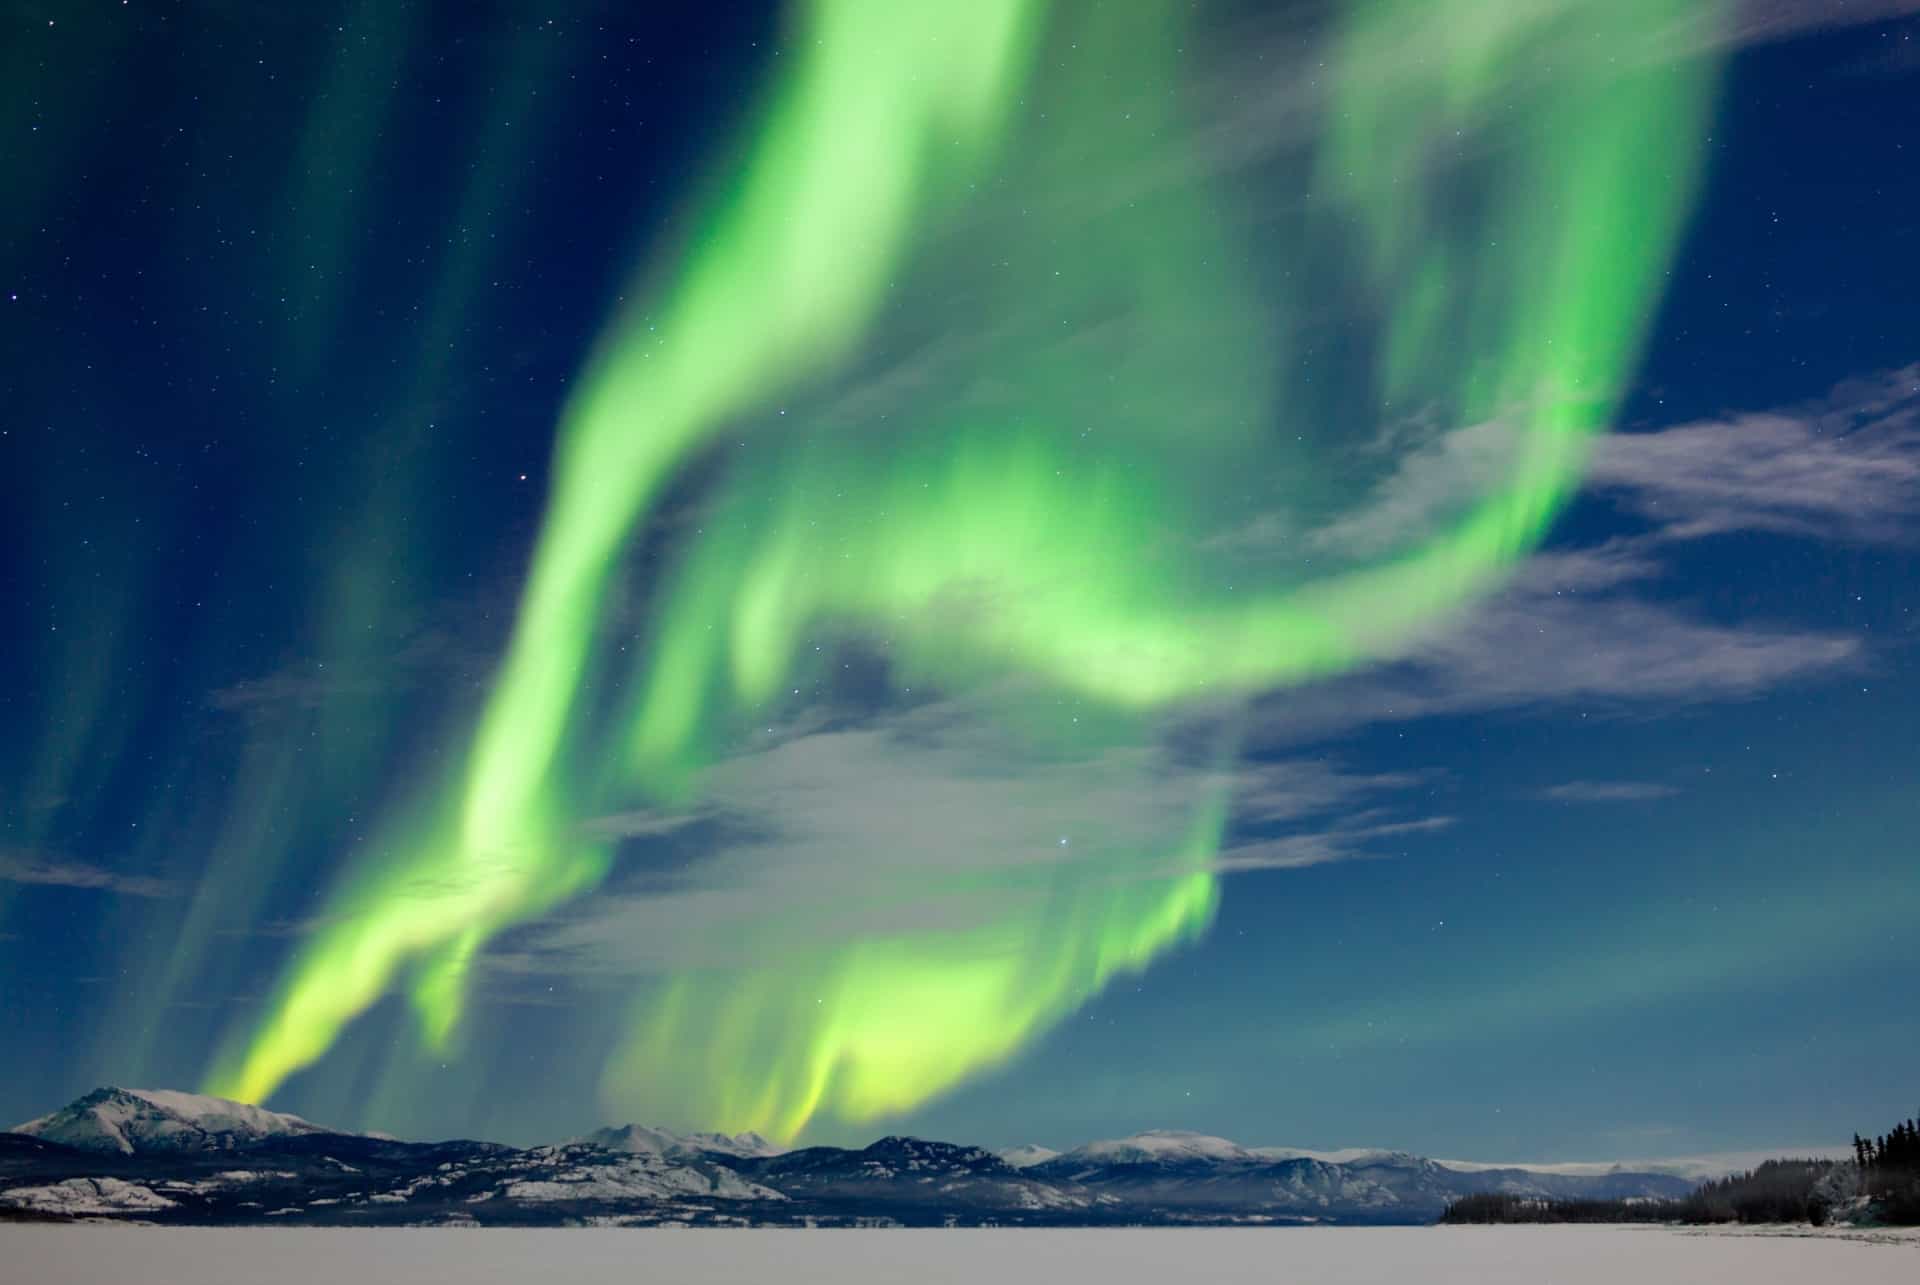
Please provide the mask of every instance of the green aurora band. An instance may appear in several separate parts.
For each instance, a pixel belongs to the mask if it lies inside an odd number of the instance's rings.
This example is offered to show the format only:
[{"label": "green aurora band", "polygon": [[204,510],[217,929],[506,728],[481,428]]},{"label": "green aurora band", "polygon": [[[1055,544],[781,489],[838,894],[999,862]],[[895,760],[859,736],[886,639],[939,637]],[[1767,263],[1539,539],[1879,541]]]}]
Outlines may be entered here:
[{"label": "green aurora band", "polygon": [[[1151,742],[1156,714],[1329,675],[1395,652],[1489,589],[1536,544],[1579,479],[1590,439],[1610,421],[1691,202],[1715,68],[1651,55],[1648,38],[1704,13],[1692,0],[1490,6],[1475,0],[1353,2],[1330,36],[1331,79],[1311,168],[1314,214],[1275,244],[1283,272],[1252,260],[1212,174],[1127,184],[1149,158],[1189,157],[1179,84],[1191,38],[1172,0],[1110,8],[1013,0],[918,6],[883,0],[813,0],[743,156],[650,311],[622,319],[582,378],[560,425],[553,489],[511,643],[462,766],[430,809],[359,861],[256,1029],[231,1043],[208,1089],[263,1100],[405,975],[429,1046],[452,1040],[476,956],[494,935],[600,883],[614,854],[580,822],[619,800],[694,801],[708,767],[819,675],[837,641],[881,650],[894,683],[968,696],[1050,759],[1088,760]],[[912,1107],[1011,1055],[1106,984],[1205,930],[1219,898],[1212,864],[1231,799],[1208,785],[1169,833],[1112,837],[1072,862],[1009,865],[997,884],[1011,908],[957,925],[801,945],[776,961],[680,971],[640,987],[627,1042],[605,1069],[604,1096],[685,1122],[791,1138],[820,1113],[859,1122]],[[1413,542],[1361,558],[1277,564],[1217,538],[1276,511],[1315,516],[1329,498],[1313,467],[1333,422],[1369,424],[1414,406],[1453,426],[1503,421],[1514,443],[1505,477]],[[611,715],[581,699],[612,665],[610,591],[636,531],[685,469],[729,443],[701,525],[652,594],[652,636]],[[1327,281],[1366,304],[1373,405],[1321,407],[1281,358]]]}]

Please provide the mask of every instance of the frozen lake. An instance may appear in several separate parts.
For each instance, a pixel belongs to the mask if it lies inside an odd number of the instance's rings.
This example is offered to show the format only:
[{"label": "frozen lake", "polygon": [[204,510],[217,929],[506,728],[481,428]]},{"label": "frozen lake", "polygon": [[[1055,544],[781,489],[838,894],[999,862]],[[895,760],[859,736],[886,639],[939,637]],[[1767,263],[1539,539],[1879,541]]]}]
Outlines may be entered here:
[{"label": "frozen lake", "polygon": [[1596,1227],[865,1231],[540,1229],[508,1230],[194,1229],[9,1225],[0,1228],[0,1273],[10,1285],[127,1280],[150,1285],[317,1285],[434,1282],[475,1285],[493,1282],[737,1282],[741,1285],[826,1280],[845,1285],[939,1282],[1004,1285],[1010,1282],[1299,1282],[1321,1285],[1390,1281],[1414,1285],[1656,1285],[1732,1280],[1743,1285],[1834,1280],[1860,1285],[1920,1281],[1920,1241],[1891,1244],[1811,1236],[1690,1234],[1660,1229]]}]

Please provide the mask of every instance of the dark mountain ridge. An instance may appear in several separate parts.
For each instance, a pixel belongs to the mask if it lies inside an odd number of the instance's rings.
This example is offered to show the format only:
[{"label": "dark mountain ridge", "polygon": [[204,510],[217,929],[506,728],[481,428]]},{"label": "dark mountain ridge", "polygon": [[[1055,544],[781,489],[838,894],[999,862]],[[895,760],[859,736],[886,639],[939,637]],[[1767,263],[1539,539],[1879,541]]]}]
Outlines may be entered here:
[{"label": "dark mountain ridge", "polygon": [[1020,1167],[981,1147],[900,1136],[887,1136],[863,1148],[809,1147],[783,1152],[753,1135],[680,1134],[628,1125],[562,1145],[521,1148],[468,1140],[421,1143],[343,1132],[243,1104],[163,1091],[102,1089],[0,1137],[0,1217],[102,1219],[221,1225],[994,1225],[1086,1225],[1204,1223],[1423,1223],[1466,1195],[1497,1192],[1537,1199],[1677,1196],[1693,1184],[1656,1172],[1573,1176],[1514,1168],[1468,1172],[1405,1153],[1367,1152],[1341,1162],[1168,1133],[1093,1145]]}]

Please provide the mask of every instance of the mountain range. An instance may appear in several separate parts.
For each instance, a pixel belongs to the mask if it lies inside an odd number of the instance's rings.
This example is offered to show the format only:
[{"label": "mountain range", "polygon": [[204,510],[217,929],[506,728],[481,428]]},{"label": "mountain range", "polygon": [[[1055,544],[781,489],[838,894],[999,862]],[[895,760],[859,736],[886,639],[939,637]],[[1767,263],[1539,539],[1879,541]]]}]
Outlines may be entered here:
[{"label": "mountain range", "polygon": [[1498,1192],[1531,1197],[1647,1199],[1684,1195],[1694,1184],[1672,1174],[1623,1170],[1573,1174],[1516,1167],[1459,1167],[1402,1152],[1250,1148],[1209,1135],[1157,1130],[1056,1152],[1037,1147],[994,1150],[893,1135],[863,1148],[781,1148],[756,1134],[680,1133],[637,1125],[604,1129],[558,1145],[518,1148],[471,1139],[425,1143],[337,1130],[246,1104],[173,1091],[106,1087],[0,1135],[0,1218],[123,1220],[220,1225],[1049,1225],[1422,1223],[1463,1195]]}]

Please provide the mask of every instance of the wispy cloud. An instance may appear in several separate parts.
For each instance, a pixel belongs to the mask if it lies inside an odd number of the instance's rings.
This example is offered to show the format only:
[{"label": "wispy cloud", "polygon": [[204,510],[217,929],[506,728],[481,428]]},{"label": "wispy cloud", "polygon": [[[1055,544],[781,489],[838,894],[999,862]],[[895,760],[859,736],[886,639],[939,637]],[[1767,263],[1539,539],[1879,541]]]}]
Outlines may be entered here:
[{"label": "wispy cloud", "polygon": [[1341,861],[1385,857],[1395,854],[1387,844],[1396,839],[1444,830],[1456,822],[1451,816],[1431,816],[1411,820],[1365,824],[1350,819],[1327,830],[1291,834],[1234,845],[1224,849],[1211,865],[1216,873],[1228,874],[1262,870],[1295,869]]},{"label": "wispy cloud", "polygon": [[[1452,628],[1414,646],[1398,661],[1259,700],[1255,719],[1260,743],[1277,751],[1375,725],[1462,714],[1545,711],[1577,707],[1587,713],[1645,716],[1755,695],[1788,683],[1837,673],[1865,663],[1863,644],[1849,633],[1784,627],[1732,627],[1706,622],[1624,592],[1589,594],[1556,591],[1545,577],[1525,576],[1512,589],[1475,609]],[[1585,578],[1595,569],[1580,558],[1560,562]]]},{"label": "wispy cloud", "polygon": [[329,671],[323,663],[301,663],[262,677],[244,680],[216,689],[209,694],[208,701],[214,708],[225,712],[251,715],[270,711],[317,710],[341,700],[377,696],[386,691],[388,685],[378,680]]},{"label": "wispy cloud", "polygon": [[1142,745],[1086,752],[1024,744],[976,706],[942,702],[768,740],[714,767],[702,790],[712,814],[723,819],[711,843],[663,885],[647,855],[653,843],[674,841],[671,824],[644,814],[604,820],[601,828],[642,832],[601,895],[527,937],[508,966],[536,971],[631,972],[660,967],[727,963],[842,938],[958,928],[989,920],[1041,893],[1043,885],[1022,872],[1063,871],[1093,863],[1158,867],[1179,845],[1205,792],[1230,786],[1231,778],[1210,768],[1177,763]]},{"label": "wispy cloud", "polygon": [[1503,421],[1490,421],[1431,436],[1406,453],[1392,474],[1379,485],[1369,503],[1310,533],[1307,539],[1315,548],[1353,558],[1369,558],[1426,536],[1456,512],[1497,484],[1511,469],[1518,438],[1516,426]]},{"label": "wispy cloud", "polygon": [[469,687],[484,680],[499,662],[499,619],[509,617],[516,586],[505,580],[483,584],[431,605],[416,626],[350,663],[311,658],[291,658],[275,670],[210,690],[206,700],[213,709],[258,721],[298,716],[341,704],[393,698],[419,688]]},{"label": "wispy cloud", "polygon": [[[1083,753],[1034,745],[1004,729],[1005,694],[841,717],[810,711],[714,768],[697,814],[624,811],[585,824],[627,852],[604,893],[521,936],[495,963],[509,972],[622,973],[738,960],[741,948],[774,956],[802,940],[963,927],[1006,912],[1035,888],[1021,870],[1102,870],[1119,879],[1164,877],[1202,797],[1225,793],[1233,820],[1212,869],[1229,874],[1396,855],[1410,840],[1444,831],[1454,819],[1423,805],[1430,781],[1418,774],[1353,772],[1312,747],[1369,725],[1481,712],[1566,710],[1641,716],[1757,694],[1866,663],[1862,640],[1848,633],[1782,624],[1729,625],[1692,616],[1659,592],[1678,547],[1733,530],[1776,530],[1811,539],[1901,539],[1920,499],[1907,477],[1916,453],[1915,369],[1848,384],[1807,407],[1693,423],[1607,440],[1597,461],[1592,487],[1644,521],[1643,530],[1538,555],[1521,566],[1508,588],[1383,664],[1254,702],[1252,763],[1170,751],[1152,730],[1136,742]],[[1407,539],[1480,486],[1507,439],[1498,426],[1481,426],[1417,443],[1370,507],[1320,535],[1376,543]],[[1675,792],[1656,782],[1592,779],[1550,786],[1541,797],[1568,804],[1654,800]],[[1240,710],[1187,712],[1203,730],[1239,721]]]},{"label": "wispy cloud", "polygon": [[595,817],[581,823],[579,828],[582,833],[606,839],[637,839],[662,837],[677,833],[712,815],[710,809],[676,812],[647,809],[636,809]]},{"label": "wispy cloud", "polygon": [[[1262,702],[1261,733],[1278,744],[1307,742],[1369,724],[1484,711],[1581,707],[1601,712],[1664,711],[1756,695],[1777,686],[1858,668],[1870,659],[1859,635],[1781,622],[1729,625],[1696,617],[1658,591],[1683,546],[1738,532],[1764,532],[1812,541],[1869,544],[1910,543],[1920,536],[1920,364],[1845,383],[1805,405],[1610,436],[1599,444],[1587,488],[1643,524],[1597,544],[1544,551],[1521,565],[1505,590],[1371,669]],[[1487,485],[1505,433],[1496,425],[1477,425],[1417,441],[1367,504],[1306,538],[1356,555],[1427,537]]]},{"label": "wispy cloud", "polygon": [[[1313,5],[1258,7],[1220,42],[1233,52],[1201,82],[1189,87],[1198,124],[1191,144],[1142,161],[1134,172],[1135,181],[1189,182],[1196,171],[1224,171],[1260,165],[1314,137],[1328,93],[1324,13]],[[1646,24],[1630,54],[1620,60],[1621,73],[1796,39],[1829,31],[1920,14],[1920,0],[1739,0],[1735,4],[1682,6],[1666,22]],[[1365,71],[1379,92],[1391,92],[1394,83],[1426,73],[1434,47],[1462,49],[1467,41],[1490,50],[1511,48],[1520,35],[1545,28],[1552,20],[1593,11],[1608,0],[1513,0],[1484,6],[1465,32],[1444,6],[1408,6],[1399,11],[1394,40],[1379,42]],[[1554,58],[1542,57],[1529,69],[1510,69],[1507,92],[1552,92]]]},{"label": "wispy cloud", "polygon": [[0,853],[0,880],[26,885],[95,890],[112,894],[154,899],[175,896],[180,889],[171,881],[154,876],[128,873],[73,859],[49,854],[15,850]]},{"label": "wispy cloud", "polygon": [[229,927],[213,929],[214,935],[220,937],[250,937],[268,939],[295,939],[304,938],[344,919],[344,915],[317,915],[298,919],[270,919],[240,927]]},{"label": "wispy cloud", "polygon": [[1920,0],[1742,0],[1720,28],[1719,40],[1735,46],[1786,40],[1812,32],[1885,21],[1920,14]]},{"label": "wispy cloud", "polygon": [[1558,802],[1593,803],[1645,801],[1671,797],[1681,792],[1675,786],[1653,782],[1614,780],[1610,781],[1590,780],[1576,780],[1552,786],[1540,792],[1540,797]]},{"label": "wispy cloud", "polygon": [[1414,816],[1408,800],[1431,784],[1421,773],[1358,773],[1325,756],[1303,755],[1235,765],[1215,753],[1175,751],[1153,727],[1131,742],[1087,748],[1035,741],[1008,728],[993,699],[937,702],[851,721],[799,718],[800,733],[776,736],[716,766],[705,784],[700,850],[661,879],[654,851],[683,845],[689,832],[649,812],[602,820],[601,829],[636,831],[604,893],[521,935],[491,962],[506,973],[623,975],[670,967],[731,964],[822,943],[903,932],[962,930],[1029,909],[1064,883],[1166,879],[1192,872],[1189,835],[1209,799],[1228,799],[1233,822],[1213,869],[1226,873],[1383,856],[1391,842],[1448,824],[1446,819]]},{"label": "wispy cloud", "polygon": [[1232,799],[1232,825],[1211,869],[1222,874],[1294,868],[1398,855],[1393,840],[1443,830],[1455,822],[1449,815],[1405,815],[1418,810],[1413,799],[1430,793],[1437,777],[1425,772],[1364,773],[1352,771],[1335,759],[1321,754],[1251,762],[1238,772]]},{"label": "wispy cloud", "polygon": [[1870,543],[1906,542],[1920,536],[1920,363],[1870,379],[1844,383],[1820,401],[1800,407],[1685,424],[1656,431],[1618,434],[1602,440],[1587,482],[1591,489],[1614,497],[1652,524],[1663,539],[1682,540],[1740,531],[1765,531],[1818,539]]},{"label": "wispy cloud", "polygon": [[[1649,525],[1642,538],[1618,540],[1600,550],[1544,555],[1564,563],[1599,558],[1616,568],[1651,567],[1657,544],[1741,531],[1767,531],[1821,540],[1884,544],[1920,538],[1920,368],[1919,364],[1848,382],[1809,404],[1608,435],[1597,444],[1586,479],[1587,492],[1610,499]],[[1300,541],[1351,558],[1367,558],[1429,538],[1502,479],[1510,469],[1518,433],[1506,421],[1490,421],[1439,432],[1415,422],[1389,434],[1400,460],[1361,506],[1306,533],[1275,515],[1256,518],[1253,527],[1272,540]],[[1254,529],[1219,538],[1254,543]]]}]

